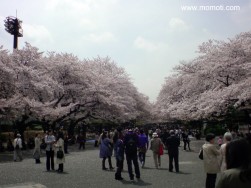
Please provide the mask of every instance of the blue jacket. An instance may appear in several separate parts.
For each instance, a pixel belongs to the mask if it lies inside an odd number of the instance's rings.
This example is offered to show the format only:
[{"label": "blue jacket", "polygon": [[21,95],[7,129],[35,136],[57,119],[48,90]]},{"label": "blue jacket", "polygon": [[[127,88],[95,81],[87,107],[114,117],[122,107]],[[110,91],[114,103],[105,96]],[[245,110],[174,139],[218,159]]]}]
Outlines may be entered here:
[{"label": "blue jacket", "polygon": [[124,161],[124,144],[122,140],[120,139],[118,139],[115,144],[116,146],[116,160],[122,161],[123,159]]}]

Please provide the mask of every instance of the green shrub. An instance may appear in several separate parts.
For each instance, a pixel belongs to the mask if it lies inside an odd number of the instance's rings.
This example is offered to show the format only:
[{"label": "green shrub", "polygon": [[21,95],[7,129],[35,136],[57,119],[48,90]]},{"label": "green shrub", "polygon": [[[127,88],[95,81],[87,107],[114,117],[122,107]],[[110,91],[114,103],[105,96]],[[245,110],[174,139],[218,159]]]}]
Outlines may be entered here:
[{"label": "green shrub", "polygon": [[224,135],[224,134],[226,131],[224,127],[220,125],[211,125],[207,126],[207,127],[204,132],[205,135],[209,133],[213,133],[217,136]]}]

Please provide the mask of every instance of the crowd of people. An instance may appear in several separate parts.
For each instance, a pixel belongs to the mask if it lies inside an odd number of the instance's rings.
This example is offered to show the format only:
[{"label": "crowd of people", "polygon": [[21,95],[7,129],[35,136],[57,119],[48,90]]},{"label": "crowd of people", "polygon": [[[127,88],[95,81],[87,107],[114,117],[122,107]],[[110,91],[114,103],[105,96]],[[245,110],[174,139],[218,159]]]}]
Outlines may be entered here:
[{"label": "crowd of people", "polygon": [[[184,150],[191,151],[190,144],[190,139],[186,130],[181,131],[177,130],[162,130],[156,129],[151,131],[135,128],[122,129],[118,128],[114,131],[109,131],[103,130],[101,134],[95,134],[95,140],[94,147],[99,147],[99,156],[102,160],[102,170],[114,170],[114,166],[110,157],[114,156],[116,160],[115,180],[123,180],[122,173],[124,166],[124,161],[126,160],[129,178],[133,181],[135,177],[140,180],[141,174],[140,166],[144,170],[147,150],[151,150],[153,158],[152,160],[156,169],[161,168],[161,156],[166,148],[169,158],[169,171],[179,173],[179,149],[182,140]],[[210,133],[205,136],[206,141],[201,150],[206,177],[205,188],[230,188],[232,187],[251,188],[251,134],[241,137],[237,137],[236,133],[228,131],[221,137],[217,141],[214,134]],[[55,136],[53,131],[49,129],[43,137],[36,133],[33,156],[36,164],[40,163],[41,146],[43,145],[46,152],[46,167],[47,171],[55,170],[54,165],[54,160],[56,157],[57,170],[59,173],[64,171],[65,154],[68,153],[65,142],[66,136],[61,130]],[[21,135],[17,134],[13,142],[14,152],[14,161],[23,160],[22,153],[22,142]],[[79,145],[78,149],[85,148],[86,141],[85,137],[82,133],[76,138]],[[217,182],[216,181],[218,172],[220,175]],[[108,161],[108,169],[105,161]]]},{"label": "crowd of people", "polygon": [[[52,130],[48,130],[43,137],[40,134],[36,133],[34,141],[33,159],[34,158],[35,159],[35,163],[37,164],[41,163],[40,159],[41,155],[41,149],[44,149],[46,153],[46,167],[47,171],[55,170],[54,165],[55,156],[56,158],[56,164],[58,164],[58,168],[57,171],[59,172],[63,172],[63,165],[65,161],[65,153],[68,153],[67,148],[65,144],[65,136],[63,132],[62,131],[58,131],[56,135],[57,136],[54,136],[54,132]],[[15,138],[13,142],[14,160],[14,162],[21,161],[23,160],[22,151],[23,146],[23,142],[19,133],[17,133]]]},{"label": "crowd of people", "polygon": [[[210,133],[206,135],[206,143],[202,147],[202,153],[203,157],[204,169],[206,173],[206,188],[237,188],[235,187],[244,188],[251,188],[251,134],[249,133],[244,137],[236,137],[236,133],[226,132],[223,137],[223,139],[219,149],[217,148],[215,136],[214,134]],[[219,181],[216,183],[217,174],[220,173]]]},{"label": "crowd of people", "polygon": [[111,134],[107,131],[103,131],[99,138],[98,143],[100,146],[100,158],[102,158],[102,169],[107,170],[105,163],[106,159],[108,159],[109,169],[113,169],[114,168],[111,162],[112,155],[116,156],[116,165],[117,169],[115,175],[115,180],[124,180],[121,176],[121,172],[124,167],[124,157],[125,157],[127,165],[129,177],[133,182],[135,176],[138,180],[140,177],[140,167],[144,169],[146,157],[146,153],[148,150],[152,150],[153,162],[156,169],[161,168],[161,157],[164,153],[165,147],[168,151],[169,157],[169,171],[173,172],[174,167],[177,173],[179,173],[179,154],[180,138],[175,132],[175,130],[168,130],[161,132],[158,128],[151,134],[150,130],[150,137],[147,130],[139,129],[137,128],[133,129],[129,128],[123,130],[119,128]]}]

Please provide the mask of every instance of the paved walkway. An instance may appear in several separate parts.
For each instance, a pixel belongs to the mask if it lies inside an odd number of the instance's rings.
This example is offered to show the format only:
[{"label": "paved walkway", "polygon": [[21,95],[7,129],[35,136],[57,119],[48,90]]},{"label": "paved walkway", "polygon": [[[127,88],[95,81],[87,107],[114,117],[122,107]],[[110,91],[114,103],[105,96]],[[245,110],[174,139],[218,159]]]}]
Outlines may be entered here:
[{"label": "paved walkway", "polygon": [[[0,162],[0,187],[3,188],[76,188],[84,187],[91,188],[121,188],[125,187],[130,188],[140,187],[153,188],[204,188],[205,175],[203,169],[202,161],[198,159],[198,153],[199,149],[203,143],[203,141],[192,141],[191,147],[194,151],[189,152],[184,150],[180,146],[180,173],[172,173],[168,171],[168,157],[166,153],[162,157],[162,165],[160,169],[155,169],[151,151],[147,152],[145,168],[141,169],[141,179],[131,182],[128,175],[126,161],[124,162],[125,169],[122,175],[124,179],[123,181],[116,181],[114,178],[115,170],[111,171],[105,171],[101,170],[101,160],[99,157],[99,150],[92,147],[92,145],[87,146],[87,150],[77,151],[74,149],[69,149],[70,153],[66,157],[66,162],[64,166],[65,172],[61,174],[54,172],[47,172],[45,165],[45,157],[42,158],[42,164],[35,164],[34,160],[30,158],[26,158],[21,162]],[[115,158],[112,157],[113,166],[115,166]]]}]

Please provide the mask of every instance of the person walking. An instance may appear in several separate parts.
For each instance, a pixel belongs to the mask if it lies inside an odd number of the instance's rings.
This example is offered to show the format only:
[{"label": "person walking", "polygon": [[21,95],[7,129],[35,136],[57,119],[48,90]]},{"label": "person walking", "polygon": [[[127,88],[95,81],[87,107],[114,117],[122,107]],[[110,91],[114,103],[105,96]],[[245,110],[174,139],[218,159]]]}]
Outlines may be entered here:
[{"label": "person walking", "polygon": [[77,140],[79,144],[79,149],[80,151],[82,147],[84,151],[85,147],[85,144],[86,140],[84,134],[81,132],[79,136],[78,135]]},{"label": "person walking", "polygon": [[45,148],[46,152],[46,167],[47,171],[54,170],[54,148],[55,150],[54,146],[55,142],[56,142],[55,137],[53,134],[52,130],[49,130],[47,135],[45,136],[46,150]]},{"label": "person walking", "polygon": [[226,169],[226,147],[228,143],[232,140],[232,134],[230,132],[226,132],[223,137],[224,144],[221,145],[220,150],[220,164],[221,172],[225,171]]},{"label": "person walking", "polygon": [[156,168],[159,168],[161,165],[161,157],[159,151],[160,148],[163,144],[160,138],[158,138],[158,135],[155,131],[152,135],[151,143],[150,148],[152,150],[153,154],[154,163]]},{"label": "person walking", "polygon": [[107,132],[103,132],[100,143],[100,158],[104,159],[102,161],[102,168],[103,170],[107,170],[109,168],[106,168],[105,163],[105,162],[108,157],[108,161],[110,170],[111,170],[115,169],[113,168],[111,160],[112,152],[111,142],[109,138],[108,137]]},{"label": "person walking", "polygon": [[173,160],[174,162],[175,169],[178,174],[179,170],[179,152],[180,138],[179,138],[176,136],[174,131],[172,130],[170,130],[170,137],[168,137],[166,141],[166,145],[168,150],[169,160],[169,171],[172,172],[173,170]]},{"label": "person walking", "polygon": [[15,140],[14,138],[14,144],[13,142],[14,148],[14,159],[15,163],[17,160],[17,156],[21,162],[23,160],[22,153],[22,149],[21,151],[22,147],[22,142],[21,135],[18,133],[16,136]]},{"label": "person walking", "polygon": [[206,188],[215,188],[215,184],[217,176],[217,173],[220,172],[220,166],[218,161],[218,157],[220,154],[219,150],[216,148],[215,141],[215,135],[212,133],[210,133],[206,135],[206,143],[202,146],[203,152],[203,157],[204,169],[206,173]]},{"label": "person walking", "polygon": [[40,154],[41,150],[40,152],[40,146],[42,142],[41,141],[40,137],[38,133],[36,133],[35,138],[34,142],[35,140],[35,145],[34,149],[33,156],[35,160],[36,165],[37,164],[41,163],[40,160]]},{"label": "person walking", "polygon": [[134,175],[132,167],[132,163],[133,163],[136,176],[137,179],[140,179],[140,171],[138,161],[137,151],[137,147],[139,142],[138,139],[138,135],[135,133],[134,133],[132,129],[129,129],[127,134],[126,134],[124,138],[125,150],[126,157],[128,169],[129,176],[131,181],[134,181]]},{"label": "person walking", "polygon": [[144,132],[144,131],[142,128],[139,132],[141,133],[138,136],[139,143],[138,148],[138,157],[142,168],[144,167],[145,163],[145,159],[146,153],[148,149],[149,144],[148,139],[148,138]]},{"label": "person walking", "polygon": [[190,148],[190,141],[189,136],[187,131],[183,131],[185,132],[182,132],[182,137],[184,145],[184,150],[186,150],[187,145],[190,152],[191,149]]},{"label": "person walking", "polygon": [[56,158],[56,162],[58,165],[58,169],[56,170],[60,173],[62,173],[64,168],[65,159],[64,144],[64,137],[63,133],[60,132],[58,135],[57,140],[55,145],[57,153]]}]

